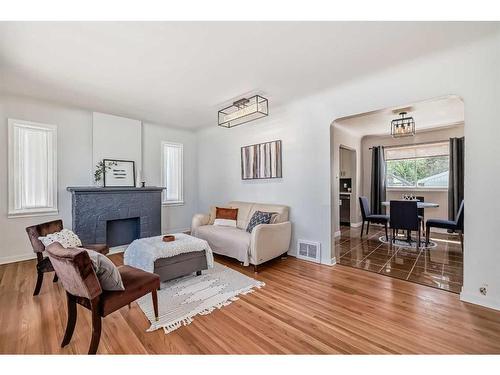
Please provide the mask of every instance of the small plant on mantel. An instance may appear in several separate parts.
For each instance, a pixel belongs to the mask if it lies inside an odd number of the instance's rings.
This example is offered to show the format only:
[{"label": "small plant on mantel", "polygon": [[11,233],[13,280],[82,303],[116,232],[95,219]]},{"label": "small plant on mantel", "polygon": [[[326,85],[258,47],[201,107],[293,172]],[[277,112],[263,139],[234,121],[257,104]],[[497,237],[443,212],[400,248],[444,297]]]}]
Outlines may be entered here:
[{"label": "small plant on mantel", "polygon": [[112,166],[116,166],[118,164],[114,161],[108,162],[107,166],[104,162],[105,161],[101,161],[96,164],[96,168],[94,174],[94,180],[96,185],[98,186],[102,186],[101,180],[102,181],[103,179],[103,175],[104,177],[105,170],[110,170]]}]

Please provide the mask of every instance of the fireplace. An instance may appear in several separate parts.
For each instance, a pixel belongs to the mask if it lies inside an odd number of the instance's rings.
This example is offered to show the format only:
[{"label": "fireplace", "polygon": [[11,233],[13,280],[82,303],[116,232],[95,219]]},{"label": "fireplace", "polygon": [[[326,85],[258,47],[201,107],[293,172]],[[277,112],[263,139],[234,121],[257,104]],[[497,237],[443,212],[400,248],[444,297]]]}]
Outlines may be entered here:
[{"label": "fireplace", "polygon": [[106,221],[106,242],[109,247],[119,246],[129,244],[136,239],[140,238],[140,220],[139,216],[134,218],[111,220]]},{"label": "fireplace", "polygon": [[72,193],[72,215],[73,231],[79,236],[83,243],[106,243],[109,247],[126,245],[138,238],[157,236],[161,234],[161,195],[162,187],[129,188],[72,187],[66,189]]}]

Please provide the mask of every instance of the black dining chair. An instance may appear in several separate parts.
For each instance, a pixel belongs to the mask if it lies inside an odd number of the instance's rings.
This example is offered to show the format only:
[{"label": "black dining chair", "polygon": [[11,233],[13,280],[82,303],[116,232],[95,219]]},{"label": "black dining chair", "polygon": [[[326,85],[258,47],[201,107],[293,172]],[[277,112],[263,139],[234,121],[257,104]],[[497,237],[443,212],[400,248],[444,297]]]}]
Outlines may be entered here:
[{"label": "black dining chair", "polygon": [[455,220],[435,219],[428,219],[426,223],[426,243],[429,244],[430,234],[430,228],[435,227],[433,228],[438,228],[451,230],[454,232],[458,232],[460,239],[462,251],[463,251],[463,243],[464,221],[464,200],[462,200],[457,214]]},{"label": "black dining chair", "polygon": [[411,240],[411,232],[414,231],[418,232],[418,237],[417,248],[420,248],[421,232],[421,219],[418,214],[417,200],[390,200],[390,224],[392,231],[392,242],[395,242],[395,235],[397,230],[406,230],[408,233],[408,239]]},{"label": "black dining chair", "polygon": [[364,223],[367,222],[367,226],[366,233],[368,236],[370,222],[371,223],[384,224],[385,230],[386,240],[389,241],[388,232],[388,223],[390,219],[389,215],[377,214],[371,214],[369,203],[367,197],[361,196],[359,199],[361,209],[362,219],[361,236],[360,234],[361,239],[364,231]]}]

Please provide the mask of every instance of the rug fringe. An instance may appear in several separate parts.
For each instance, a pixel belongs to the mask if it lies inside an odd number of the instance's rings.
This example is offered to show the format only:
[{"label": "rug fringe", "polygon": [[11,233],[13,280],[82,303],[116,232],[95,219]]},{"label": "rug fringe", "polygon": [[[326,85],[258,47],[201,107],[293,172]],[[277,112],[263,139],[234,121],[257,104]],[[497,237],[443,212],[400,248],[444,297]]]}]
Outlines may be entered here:
[{"label": "rug fringe", "polygon": [[[221,308],[229,305],[233,302],[239,300],[239,296],[233,296],[224,301],[217,304],[209,308],[203,310],[178,319],[167,324],[164,324],[154,321],[151,325],[147,330],[147,332],[151,332],[163,327],[165,334],[171,333],[172,332],[183,326],[187,326],[193,322],[193,317],[197,315],[207,315],[211,313],[216,309],[221,309]],[[266,285],[264,282],[259,282],[257,285],[250,287],[246,290],[242,290],[238,292],[238,294],[245,295],[254,292],[254,287],[259,289]]]}]

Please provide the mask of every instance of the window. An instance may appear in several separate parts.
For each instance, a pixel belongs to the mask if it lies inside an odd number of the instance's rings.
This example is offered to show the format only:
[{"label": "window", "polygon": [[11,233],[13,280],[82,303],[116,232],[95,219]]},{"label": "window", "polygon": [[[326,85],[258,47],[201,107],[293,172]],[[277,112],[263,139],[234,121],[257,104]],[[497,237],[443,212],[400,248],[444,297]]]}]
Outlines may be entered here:
[{"label": "window", "polygon": [[9,217],[41,215],[57,213],[57,126],[18,120],[8,119],[9,152],[9,208],[8,213]]},{"label": "window", "polygon": [[385,150],[386,170],[386,186],[389,188],[404,188],[441,189],[448,188],[449,168],[449,146],[448,142],[439,142],[426,144],[398,147],[390,147]]},{"label": "window", "polygon": [[183,145],[178,143],[162,142],[162,180],[163,186],[167,188],[163,193],[163,204],[183,204]]}]

